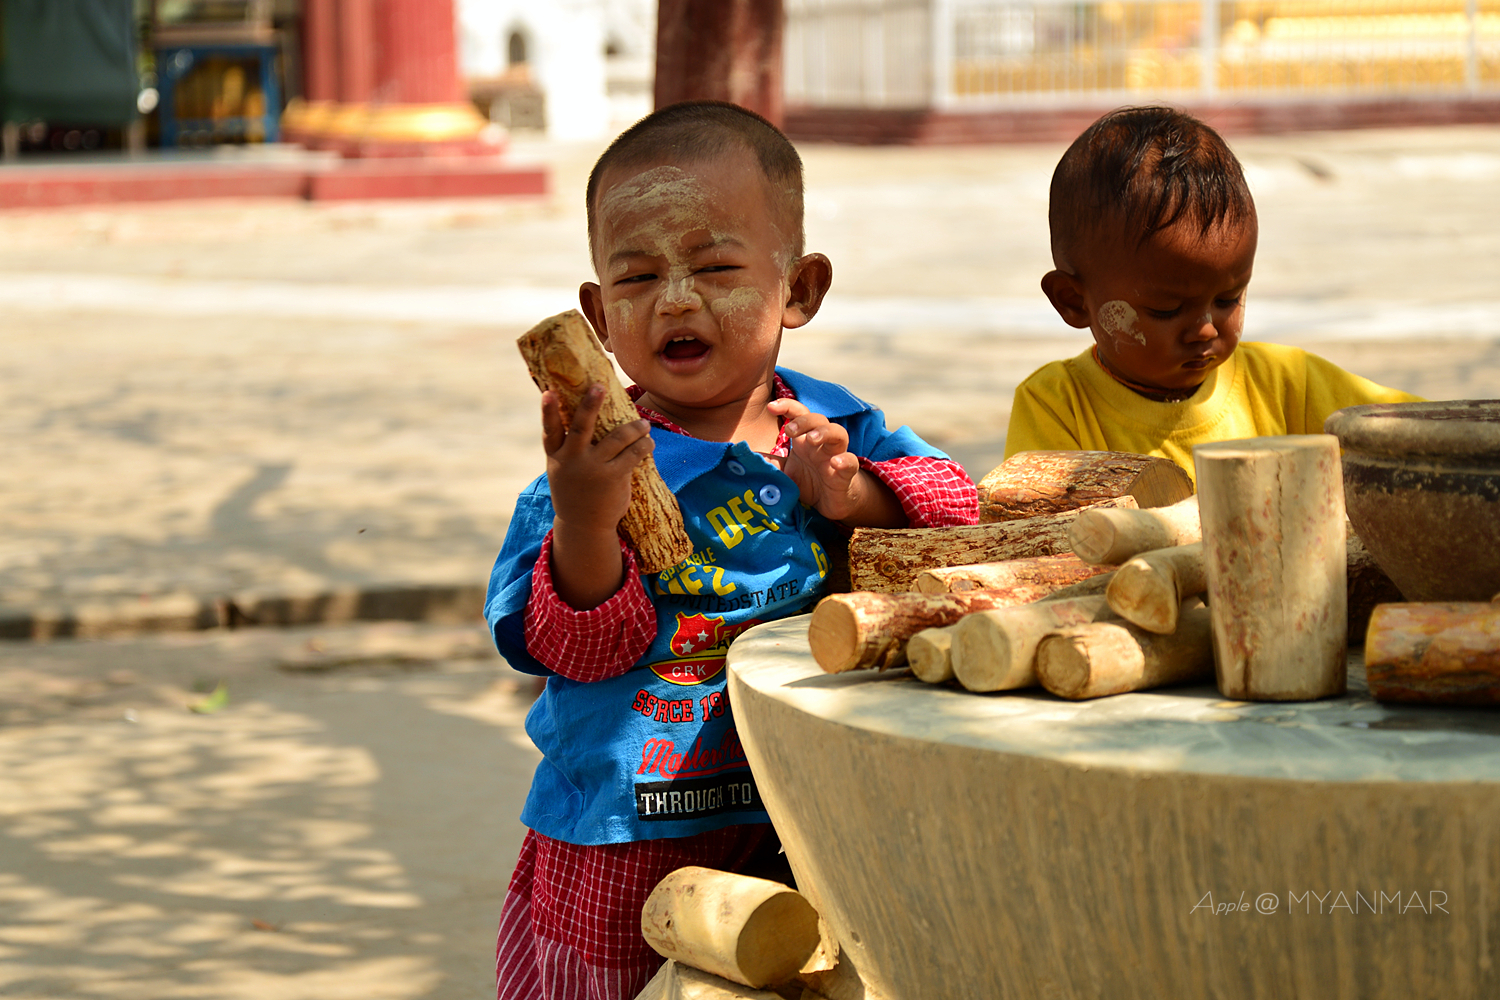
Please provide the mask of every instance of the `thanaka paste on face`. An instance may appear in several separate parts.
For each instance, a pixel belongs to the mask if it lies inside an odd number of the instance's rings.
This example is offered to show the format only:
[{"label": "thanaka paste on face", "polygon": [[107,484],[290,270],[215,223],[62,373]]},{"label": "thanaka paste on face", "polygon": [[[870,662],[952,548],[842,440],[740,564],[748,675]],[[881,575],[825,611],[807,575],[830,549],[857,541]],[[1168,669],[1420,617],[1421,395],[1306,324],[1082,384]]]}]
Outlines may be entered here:
[{"label": "thanaka paste on face", "polygon": [[[620,231],[615,242],[637,252],[665,259],[667,266],[659,302],[707,308],[717,317],[728,317],[766,305],[762,294],[752,287],[741,287],[705,301],[694,280],[691,250],[683,246],[683,236],[696,231],[706,231],[711,241],[727,238],[710,226],[710,189],[696,176],[676,166],[664,165],[646,170],[608,188],[600,200],[599,215]],[[796,259],[778,226],[772,225],[779,246],[773,258],[778,272],[787,275]],[[610,265],[611,276],[618,279],[630,271],[629,261],[621,259]],[[631,303],[618,299],[617,319],[629,323]],[[783,300],[789,290],[784,277],[781,288]]]},{"label": "thanaka paste on face", "polygon": [[1112,300],[1101,305],[1098,314],[1098,321],[1103,331],[1118,342],[1122,336],[1129,336],[1143,346],[1147,345],[1147,338],[1136,326],[1138,314],[1130,304],[1122,300]]},{"label": "thanaka paste on face", "polygon": [[757,310],[765,304],[765,297],[760,290],[749,286],[743,286],[734,289],[726,295],[711,300],[708,304],[708,308],[715,317],[722,319],[749,310]]}]

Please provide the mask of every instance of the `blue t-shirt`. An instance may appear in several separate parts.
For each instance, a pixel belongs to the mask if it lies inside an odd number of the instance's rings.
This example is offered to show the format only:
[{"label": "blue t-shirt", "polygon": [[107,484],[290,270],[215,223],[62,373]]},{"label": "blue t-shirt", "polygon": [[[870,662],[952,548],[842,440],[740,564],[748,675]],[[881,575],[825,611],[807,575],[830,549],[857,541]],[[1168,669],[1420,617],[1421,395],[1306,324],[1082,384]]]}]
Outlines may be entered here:
[{"label": "blue t-shirt", "polygon": [[[544,836],[576,844],[602,844],[687,836],[733,824],[768,822],[728,709],[723,658],[733,637],[754,624],[803,613],[825,594],[829,544],[839,544],[838,526],[798,500],[798,488],[788,476],[742,442],[731,444],[706,441],[653,427],[654,461],[679,503],[694,552],[681,565],[640,579],[656,609],[657,635],[632,670],[603,682],[581,683],[553,674],[527,652],[523,621],[534,565],[554,516],[545,475],[522,492],[490,580],[485,612],[500,651],[515,669],[548,676],[546,688],[527,716],[526,731],[543,754],[520,819]],[[777,369],[800,402],[848,429],[850,452],[876,462],[909,455],[946,458],[905,427],[888,432],[882,414],[838,385]]]}]

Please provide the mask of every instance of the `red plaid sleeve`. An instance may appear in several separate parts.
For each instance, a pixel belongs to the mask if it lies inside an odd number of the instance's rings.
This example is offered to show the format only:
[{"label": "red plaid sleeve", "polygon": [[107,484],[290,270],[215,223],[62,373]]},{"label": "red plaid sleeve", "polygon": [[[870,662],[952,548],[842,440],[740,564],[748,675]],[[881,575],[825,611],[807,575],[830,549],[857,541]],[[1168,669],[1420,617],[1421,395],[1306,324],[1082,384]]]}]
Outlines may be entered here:
[{"label": "red plaid sleeve", "polygon": [[532,586],[525,612],[525,632],[528,652],[546,667],[571,680],[589,683],[625,674],[644,654],[657,633],[654,608],[645,592],[632,550],[621,540],[626,575],[620,589],[601,605],[586,611],[576,610],[563,601],[554,589],[550,565],[552,534],[549,530],[533,570]]},{"label": "red plaid sleeve", "polygon": [[878,462],[860,458],[861,468],[876,476],[895,493],[909,521],[909,527],[929,527],[978,524],[978,499],[976,486],[961,466],[950,460],[924,456],[905,456]]}]

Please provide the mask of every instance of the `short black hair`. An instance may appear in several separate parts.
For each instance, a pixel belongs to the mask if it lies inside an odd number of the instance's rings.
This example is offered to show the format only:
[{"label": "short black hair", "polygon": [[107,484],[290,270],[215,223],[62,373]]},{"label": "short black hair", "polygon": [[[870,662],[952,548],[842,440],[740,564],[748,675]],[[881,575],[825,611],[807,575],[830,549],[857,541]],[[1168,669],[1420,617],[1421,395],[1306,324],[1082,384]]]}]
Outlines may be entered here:
[{"label": "short black hair", "polygon": [[1054,260],[1059,267],[1074,267],[1074,252],[1083,240],[1109,226],[1138,248],[1156,234],[1183,221],[1194,223],[1204,235],[1220,224],[1253,221],[1255,206],[1240,164],[1217,131],[1193,116],[1166,106],[1120,108],[1099,118],[1072,143],[1054,170],[1049,197],[1049,223]]},{"label": "short black hair", "polygon": [[586,190],[587,216],[591,256],[594,248],[595,204],[601,177],[610,168],[642,167],[663,162],[690,163],[706,161],[737,149],[754,154],[770,189],[780,197],[790,227],[793,256],[801,256],[804,242],[803,171],[801,158],[785,134],[762,116],[740,106],[724,101],[699,100],[676,103],[654,111],[618,136],[602,154],[590,173]]}]

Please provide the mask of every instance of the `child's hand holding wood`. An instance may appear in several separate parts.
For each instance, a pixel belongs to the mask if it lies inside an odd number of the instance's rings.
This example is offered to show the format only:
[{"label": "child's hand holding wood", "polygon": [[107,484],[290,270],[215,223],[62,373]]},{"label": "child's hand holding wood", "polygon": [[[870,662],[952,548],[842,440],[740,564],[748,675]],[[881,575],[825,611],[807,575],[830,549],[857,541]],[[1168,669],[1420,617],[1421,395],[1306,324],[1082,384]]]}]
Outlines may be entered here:
[{"label": "child's hand holding wood", "polygon": [[623,582],[623,565],[616,528],[630,504],[632,472],[654,450],[648,422],[642,419],[620,425],[596,442],[591,441],[605,393],[602,385],[593,385],[587,390],[573,415],[571,426],[564,426],[558,393],[548,390],[542,398],[543,445],[547,456],[547,475],[554,511],[552,562],[555,591],[572,607],[585,611],[606,601]]}]

